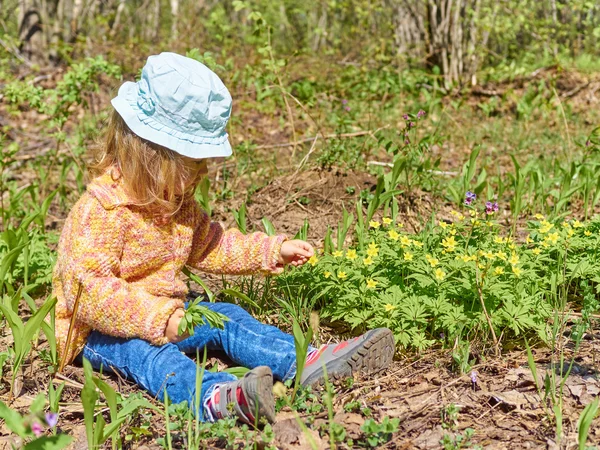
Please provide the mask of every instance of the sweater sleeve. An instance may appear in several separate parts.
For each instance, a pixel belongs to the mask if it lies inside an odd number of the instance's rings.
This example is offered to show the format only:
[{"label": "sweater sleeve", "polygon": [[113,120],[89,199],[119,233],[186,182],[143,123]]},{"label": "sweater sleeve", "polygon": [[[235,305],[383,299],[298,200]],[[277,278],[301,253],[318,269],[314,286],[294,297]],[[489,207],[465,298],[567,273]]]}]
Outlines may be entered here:
[{"label": "sweater sleeve", "polygon": [[68,309],[72,311],[77,294],[81,286],[77,316],[78,320],[105,334],[126,338],[140,337],[156,345],[166,344],[165,331],[168,319],[175,310],[183,307],[183,300],[151,295],[141,288],[131,284],[119,277],[120,269],[120,256],[124,246],[122,208],[104,209],[96,199],[91,198],[82,209],[77,228],[72,230],[69,248],[64,249],[63,254],[65,297]]},{"label": "sweater sleeve", "polygon": [[285,235],[271,236],[258,232],[244,235],[237,229],[224,230],[219,223],[211,222],[206,213],[201,211],[199,225],[195,228],[191,253],[187,263],[190,267],[209,273],[243,275],[259,273],[264,274],[276,274],[281,273],[283,269],[277,263],[282,244],[286,239]]}]

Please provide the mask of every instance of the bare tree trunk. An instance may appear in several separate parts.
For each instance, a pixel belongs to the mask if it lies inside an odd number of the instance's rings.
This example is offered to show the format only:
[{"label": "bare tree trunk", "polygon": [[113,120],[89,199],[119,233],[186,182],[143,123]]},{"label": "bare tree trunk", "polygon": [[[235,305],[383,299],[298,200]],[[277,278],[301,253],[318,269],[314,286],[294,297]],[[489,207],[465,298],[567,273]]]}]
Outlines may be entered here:
[{"label": "bare tree trunk", "polygon": [[126,6],[126,4],[125,0],[119,0],[119,1],[115,15],[115,18],[110,31],[110,36],[115,36],[118,30],[120,23],[121,17]]},{"label": "bare tree trunk", "polygon": [[178,15],[179,7],[179,0],[170,0],[171,12],[172,18],[171,35],[171,39],[174,40],[178,38],[178,25],[179,13]]}]

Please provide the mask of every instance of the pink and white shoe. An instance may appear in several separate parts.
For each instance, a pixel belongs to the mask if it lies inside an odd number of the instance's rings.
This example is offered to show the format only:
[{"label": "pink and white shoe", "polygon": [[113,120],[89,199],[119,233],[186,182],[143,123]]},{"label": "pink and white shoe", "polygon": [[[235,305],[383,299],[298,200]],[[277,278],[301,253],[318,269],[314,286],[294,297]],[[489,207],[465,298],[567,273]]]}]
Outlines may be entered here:
[{"label": "pink and white shoe", "polygon": [[388,328],[379,328],[370,331],[356,338],[333,345],[325,345],[309,354],[301,378],[301,384],[305,386],[313,386],[321,384],[324,380],[325,369],[329,380],[349,378],[355,373],[372,374],[385,370],[391,363],[395,352],[395,344],[393,333]]}]

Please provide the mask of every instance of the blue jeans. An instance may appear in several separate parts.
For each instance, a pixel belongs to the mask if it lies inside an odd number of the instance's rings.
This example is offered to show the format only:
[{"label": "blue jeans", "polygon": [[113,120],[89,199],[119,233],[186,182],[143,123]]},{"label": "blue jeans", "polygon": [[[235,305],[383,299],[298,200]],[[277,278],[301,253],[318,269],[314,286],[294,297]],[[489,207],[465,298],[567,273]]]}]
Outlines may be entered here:
[{"label": "blue jeans", "polygon": [[[293,378],[296,372],[295,349],[294,338],[275,327],[264,324],[258,321],[242,308],[234,304],[226,303],[211,303],[204,302],[200,304],[229,318],[222,330],[205,325],[196,327],[194,335],[178,343],[155,346],[144,340],[113,337],[92,331],[80,356],[89,360],[94,369],[115,372],[135,382],[153,396],[163,400],[165,388],[173,404],[188,401],[189,405],[193,405],[195,396],[196,376],[196,363],[184,353],[195,354],[198,348],[202,353],[205,347],[209,350],[222,350],[235,364],[251,369],[261,365],[271,367],[275,379],[283,381]],[[212,389],[216,384],[237,380],[235,376],[224,372],[211,373],[205,370],[202,382],[200,413],[200,419],[204,419],[203,404]]]}]

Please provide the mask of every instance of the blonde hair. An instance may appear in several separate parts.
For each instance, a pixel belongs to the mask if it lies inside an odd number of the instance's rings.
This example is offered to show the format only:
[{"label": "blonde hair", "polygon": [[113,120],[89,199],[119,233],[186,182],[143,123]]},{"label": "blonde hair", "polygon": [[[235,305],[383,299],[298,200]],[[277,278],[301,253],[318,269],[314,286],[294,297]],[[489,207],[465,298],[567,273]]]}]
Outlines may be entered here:
[{"label": "blonde hair", "polygon": [[91,176],[96,177],[109,171],[115,180],[122,178],[126,192],[131,198],[135,205],[143,207],[156,216],[165,217],[174,215],[181,207],[186,198],[192,195],[203,174],[198,168],[205,160],[195,162],[196,169],[180,155],[166,148],[143,139],[132,132],[118,113],[114,109],[109,119],[104,141],[95,146],[92,153],[93,160],[89,166]]}]

